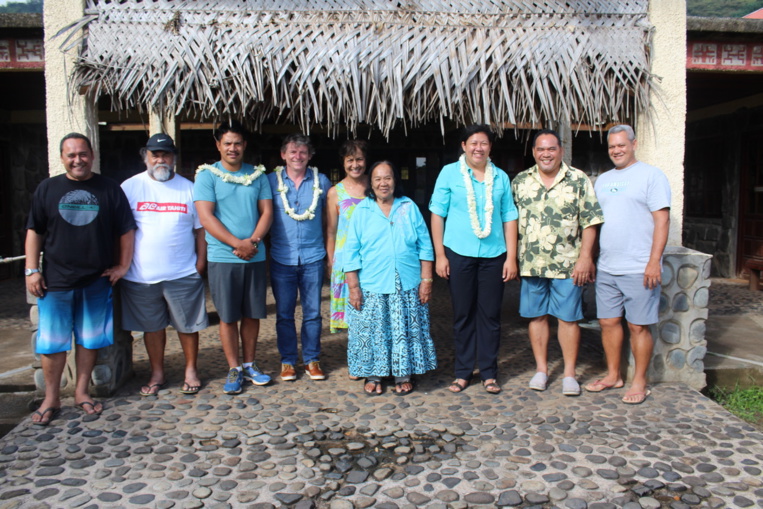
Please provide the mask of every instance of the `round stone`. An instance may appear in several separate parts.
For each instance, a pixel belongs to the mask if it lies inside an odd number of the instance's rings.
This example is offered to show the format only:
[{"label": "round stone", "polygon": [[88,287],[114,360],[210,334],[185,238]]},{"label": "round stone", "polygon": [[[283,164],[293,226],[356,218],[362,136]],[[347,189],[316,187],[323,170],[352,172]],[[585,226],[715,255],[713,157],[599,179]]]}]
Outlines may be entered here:
[{"label": "round stone", "polygon": [[473,492],[465,495],[464,500],[470,504],[485,505],[493,504],[495,500],[495,497],[489,493],[483,492]]},{"label": "round stone", "polygon": [[681,288],[686,289],[690,287],[694,284],[698,277],[699,273],[698,269],[693,266],[689,265],[684,265],[679,268],[677,275],[677,283]]},{"label": "round stone", "polygon": [[452,490],[443,490],[438,492],[435,496],[440,501],[447,503],[453,502],[459,500],[459,496],[458,493]]},{"label": "round stone", "polygon": [[144,494],[140,495],[137,495],[129,499],[130,503],[135,505],[144,506],[149,504],[155,500],[155,496],[151,494]]},{"label": "round stone", "polygon": [[195,489],[192,493],[193,496],[198,499],[205,499],[212,495],[212,491],[210,488],[206,487],[202,487]]},{"label": "round stone", "polygon": [[680,326],[678,323],[671,321],[667,321],[662,324],[660,328],[660,334],[662,339],[666,342],[672,344],[676,344],[680,343],[681,337],[681,331]]},{"label": "round stone", "polygon": [[674,296],[672,304],[672,308],[674,312],[686,312],[689,308],[689,300],[686,294],[681,291]]},{"label": "round stone", "polygon": [[675,348],[668,353],[667,360],[669,366],[676,369],[681,369],[684,367],[686,359],[686,355],[685,351],[679,348]]},{"label": "round stone", "polygon": [[587,509],[588,505],[584,499],[578,498],[570,498],[565,501],[565,506],[569,509]]},{"label": "round stone", "polygon": [[707,308],[709,301],[709,289],[704,287],[699,289],[695,292],[693,301],[695,306],[701,308]]}]

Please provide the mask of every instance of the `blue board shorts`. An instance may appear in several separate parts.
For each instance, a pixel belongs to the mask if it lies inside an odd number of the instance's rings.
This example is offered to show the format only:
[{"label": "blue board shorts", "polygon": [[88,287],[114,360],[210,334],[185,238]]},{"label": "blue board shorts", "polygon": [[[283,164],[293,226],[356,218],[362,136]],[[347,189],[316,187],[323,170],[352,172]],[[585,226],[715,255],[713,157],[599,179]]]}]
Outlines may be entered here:
[{"label": "blue board shorts", "polygon": [[535,277],[521,277],[520,304],[520,315],[525,318],[534,318],[549,315],[566,322],[577,322],[583,318],[582,305],[582,287],[574,285],[572,278],[558,279]]},{"label": "blue board shorts", "polygon": [[37,301],[39,314],[39,324],[35,344],[35,353],[40,354],[54,354],[71,350],[73,333],[76,344],[92,350],[102,348],[113,344],[113,320],[112,287],[107,277],[101,277],[89,285],[81,288],[62,291],[49,291]]}]

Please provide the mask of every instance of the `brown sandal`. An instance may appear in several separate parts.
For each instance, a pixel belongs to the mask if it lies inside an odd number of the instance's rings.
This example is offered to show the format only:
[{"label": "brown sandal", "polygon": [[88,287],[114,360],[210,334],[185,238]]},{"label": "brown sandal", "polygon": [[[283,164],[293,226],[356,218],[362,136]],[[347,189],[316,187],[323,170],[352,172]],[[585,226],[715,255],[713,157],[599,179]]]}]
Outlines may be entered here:
[{"label": "brown sandal", "polygon": [[[457,379],[452,382],[448,388],[449,391],[453,393],[459,393],[463,391],[467,388],[469,384],[469,380],[463,379]],[[458,382],[461,381],[462,383]]]}]

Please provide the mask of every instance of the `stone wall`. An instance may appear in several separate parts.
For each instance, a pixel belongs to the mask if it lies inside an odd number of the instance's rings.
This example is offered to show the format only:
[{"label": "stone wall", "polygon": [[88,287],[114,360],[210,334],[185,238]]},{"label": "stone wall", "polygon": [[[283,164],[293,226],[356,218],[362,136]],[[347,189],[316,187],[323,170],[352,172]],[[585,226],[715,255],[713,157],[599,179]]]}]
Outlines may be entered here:
[{"label": "stone wall", "polygon": [[[660,303],[659,323],[651,327],[655,342],[653,355],[648,374],[649,382],[682,382],[698,390],[706,385],[703,360],[707,351],[705,338],[706,322],[708,314],[711,256],[688,248],[669,246],[665,251],[663,262],[663,282]],[[630,378],[633,373],[633,361],[631,357],[627,371]]]},{"label": "stone wall", "polygon": [[731,229],[723,224],[729,221],[725,219],[684,217],[684,246],[713,256],[711,264],[711,276],[734,277],[731,269],[735,255],[732,251]]}]

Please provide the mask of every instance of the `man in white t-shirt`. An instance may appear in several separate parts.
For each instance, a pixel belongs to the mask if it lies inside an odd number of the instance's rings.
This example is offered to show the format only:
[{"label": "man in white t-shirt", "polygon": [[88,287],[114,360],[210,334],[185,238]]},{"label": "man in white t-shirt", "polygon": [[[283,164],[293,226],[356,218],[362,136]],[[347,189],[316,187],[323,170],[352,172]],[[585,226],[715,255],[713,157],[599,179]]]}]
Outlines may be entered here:
[{"label": "man in white t-shirt", "polygon": [[662,255],[668,239],[671,192],[667,177],[657,168],[638,161],[635,154],[637,143],[633,129],[625,124],[610,128],[608,135],[608,151],[615,168],[599,176],[595,183],[595,192],[605,218],[600,234],[600,255],[597,266],[596,289],[597,314],[602,331],[602,340],[607,362],[608,372],[606,376],[587,385],[587,391],[596,392],[625,386],[620,371],[621,355],[624,338],[621,322],[624,311],[629,328],[631,348],[635,363],[633,379],[622,400],[628,404],[640,404],[649,396],[646,375],[653,349],[653,340],[649,326],[658,322],[661,284]]},{"label": "man in white t-shirt", "polygon": [[180,393],[195,394],[202,388],[197,372],[199,332],[208,326],[204,285],[201,275],[206,267],[206,244],[203,231],[193,203],[193,183],[174,172],[176,148],[171,137],[165,134],[154,134],[141,151],[147,170],[125,181],[122,186],[138,226],[132,263],[122,282],[122,325],[127,330],[144,331],[144,340],[151,367],[151,378],[140,390],[140,396],[151,396],[157,394],[167,382],[164,372],[164,352],[166,341],[166,326],[170,324],[176,329],[185,355],[185,378]]}]

